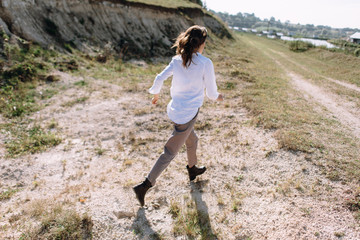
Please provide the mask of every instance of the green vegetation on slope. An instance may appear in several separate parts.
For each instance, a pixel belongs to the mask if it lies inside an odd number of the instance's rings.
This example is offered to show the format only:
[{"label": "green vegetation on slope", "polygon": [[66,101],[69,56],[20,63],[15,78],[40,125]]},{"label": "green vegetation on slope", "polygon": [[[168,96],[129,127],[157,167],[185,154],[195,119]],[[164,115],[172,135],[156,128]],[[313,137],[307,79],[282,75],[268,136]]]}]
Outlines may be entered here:
[{"label": "green vegetation on slope", "polygon": [[[39,110],[43,107],[39,103],[41,100],[49,98],[57,92],[51,85],[54,79],[45,76],[53,67],[51,63],[55,64],[58,54],[54,51],[45,50],[36,45],[33,45],[21,39],[16,39],[16,43],[9,43],[9,37],[4,33],[0,36],[4,44],[4,58],[0,70],[0,112],[1,116],[7,119],[6,123],[0,123],[1,132],[5,138],[4,142],[8,157],[13,157],[27,153],[34,153],[45,150],[47,147],[56,146],[61,142],[61,138],[49,130],[44,129],[38,124],[26,117]],[[49,87],[42,92],[38,91],[36,87],[48,81]]]}]

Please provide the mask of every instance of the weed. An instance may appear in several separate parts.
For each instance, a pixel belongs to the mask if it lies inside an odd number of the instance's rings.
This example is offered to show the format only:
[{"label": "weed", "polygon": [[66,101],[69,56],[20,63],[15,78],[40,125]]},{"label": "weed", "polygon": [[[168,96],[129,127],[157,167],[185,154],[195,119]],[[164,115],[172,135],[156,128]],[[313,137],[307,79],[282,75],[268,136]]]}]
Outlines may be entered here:
[{"label": "weed", "polygon": [[26,239],[73,239],[71,240],[80,239],[92,239],[92,228],[93,224],[90,216],[86,214],[82,215],[78,214],[75,210],[69,209],[64,209],[64,206],[58,205],[53,207],[48,210],[44,209],[43,208],[42,215],[36,214],[40,221],[40,225],[37,229],[33,230],[29,230],[23,233],[21,238],[25,240]]},{"label": "weed", "polygon": [[224,90],[231,90],[235,89],[236,85],[236,83],[232,82],[225,82],[225,83],[220,85],[219,88],[219,89]]},{"label": "weed", "polygon": [[140,108],[142,109],[137,109],[134,111],[134,115],[137,116],[142,116],[148,114],[148,110],[145,108]]},{"label": "weed", "polygon": [[224,206],[225,204],[223,197],[219,194],[217,198],[217,204],[221,206]]},{"label": "weed", "polygon": [[189,238],[192,239],[196,238],[200,236],[200,239],[216,239],[216,235],[212,233],[211,228],[207,214],[197,209],[194,203],[191,199],[184,197],[184,206],[181,206],[179,202],[172,201],[170,207],[170,212],[175,220],[173,228],[173,232],[175,236],[185,235]]},{"label": "weed", "polygon": [[336,237],[341,238],[345,236],[345,233],[343,232],[335,232],[334,234]]},{"label": "weed", "polygon": [[289,48],[291,51],[298,52],[303,52],[308,50],[309,49],[314,47],[314,45],[308,42],[300,41],[290,41],[289,44]]},{"label": "weed", "polygon": [[286,181],[278,185],[277,189],[276,187],[276,192],[278,192],[284,195],[284,196],[288,196],[289,193],[291,193],[291,185],[292,181],[290,180],[288,181]]},{"label": "weed", "polygon": [[134,161],[130,159],[126,159],[123,163],[124,166],[126,167],[130,167],[134,162]]},{"label": "weed", "polygon": [[87,86],[88,84],[89,83],[84,80],[81,80],[74,83],[75,86]]},{"label": "weed", "polygon": [[208,121],[202,121],[201,123],[200,121],[196,127],[196,129],[200,131],[202,130],[206,130],[211,129],[211,125],[212,126],[210,122]]},{"label": "weed", "polygon": [[347,199],[346,201],[346,205],[349,210],[355,213],[355,218],[359,220],[360,220],[360,193],[356,193],[356,195],[351,199]]},{"label": "weed", "polygon": [[10,199],[13,195],[19,191],[20,191],[20,189],[16,189],[8,188],[6,191],[0,192],[0,201],[6,200]]},{"label": "weed", "polygon": [[103,155],[106,151],[107,150],[102,148],[102,147],[99,147],[95,148],[95,151],[98,156],[99,156]]},{"label": "weed", "polygon": [[58,93],[58,90],[56,89],[46,89],[38,94],[42,95],[41,96],[41,99],[49,99],[51,98]]},{"label": "weed", "polygon": [[235,177],[235,181],[239,182],[243,181],[244,177],[243,175],[239,175],[238,177]]},{"label": "weed", "polygon": [[56,119],[53,119],[47,124],[47,128],[50,129],[54,129],[58,127],[58,122],[54,120]]},{"label": "weed", "polygon": [[304,213],[303,216],[308,217],[312,216],[311,215],[311,209],[309,208],[300,208],[300,210]]},{"label": "weed", "polygon": [[64,107],[73,107],[74,105],[83,103],[90,98],[87,96],[83,96],[85,97],[81,97],[74,100],[72,100],[62,104],[61,106]]},{"label": "weed", "polygon": [[177,201],[173,200],[171,200],[170,203],[170,209],[169,211],[172,216],[173,219],[174,217],[174,219],[178,217],[181,212],[180,205]]},{"label": "weed", "polygon": [[62,139],[54,134],[48,131],[44,131],[40,126],[36,124],[29,128],[26,127],[26,123],[14,125],[10,124],[4,124],[4,128],[10,133],[10,139],[5,142],[5,147],[7,151],[7,157],[14,157],[28,153],[35,153],[43,151],[50,147],[56,146],[61,143]]},{"label": "weed", "polygon": [[304,192],[304,189],[300,181],[297,181],[295,185],[295,189],[299,191],[300,192]]}]

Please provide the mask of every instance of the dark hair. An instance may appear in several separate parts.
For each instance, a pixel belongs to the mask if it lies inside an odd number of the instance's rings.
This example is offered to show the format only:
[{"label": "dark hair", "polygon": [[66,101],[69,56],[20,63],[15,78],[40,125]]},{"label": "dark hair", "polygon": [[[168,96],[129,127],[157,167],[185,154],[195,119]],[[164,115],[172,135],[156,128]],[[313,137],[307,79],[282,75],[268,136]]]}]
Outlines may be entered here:
[{"label": "dark hair", "polygon": [[177,54],[181,55],[183,62],[183,66],[187,68],[188,67],[189,67],[192,62],[192,55],[205,41],[207,37],[207,31],[205,27],[194,25],[178,36],[174,45],[172,46],[177,48],[176,51]]}]

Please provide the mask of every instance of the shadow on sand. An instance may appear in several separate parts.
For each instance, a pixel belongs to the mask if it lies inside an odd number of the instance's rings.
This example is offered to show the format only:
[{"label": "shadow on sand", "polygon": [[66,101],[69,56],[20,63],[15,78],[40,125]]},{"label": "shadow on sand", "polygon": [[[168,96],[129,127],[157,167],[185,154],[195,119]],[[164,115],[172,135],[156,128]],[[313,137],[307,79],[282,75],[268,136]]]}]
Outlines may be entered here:
[{"label": "shadow on sand", "polygon": [[150,240],[158,240],[162,239],[160,234],[153,230],[150,223],[146,217],[145,212],[145,208],[141,207],[138,211],[134,221],[131,227],[131,230],[137,235],[139,239]]},{"label": "shadow on sand", "polygon": [[[196,212],[197,212],[198,220],[197,224],[200,230],[199,236],[195,238],[189,238],[192,239],[199,239],[198,237],[203,240],[215,240],[219,238],[214,233],[212,229],[210,219],[206,202],[202,198],[203,188],[208,182],[208,180],[204,181],[191,182],[190,185],[191,190],[190,191],[191,197],[195,204]],[[136,234],[139,239],[153,239],[151,240],[163,239],[160,234],[153,230],[150,223],[146,217],[145,208],[139,208],[138,213],[137,211],[136,217],[130,229]]]},{"label": "shadow on sand", "polygon": [[205,180],[203,181],[192,182],[190,183],[191,191],[191,195],[192,199],[195,203],[196,211],[197,209],[198,220],[198,224],[200,228],[201,232],[201,239],[204,240],[215,240],[219,238],[213,233],[209,216],[208,209],[206,202],[202,200],[203,187],[207,184],[209,180]]}]

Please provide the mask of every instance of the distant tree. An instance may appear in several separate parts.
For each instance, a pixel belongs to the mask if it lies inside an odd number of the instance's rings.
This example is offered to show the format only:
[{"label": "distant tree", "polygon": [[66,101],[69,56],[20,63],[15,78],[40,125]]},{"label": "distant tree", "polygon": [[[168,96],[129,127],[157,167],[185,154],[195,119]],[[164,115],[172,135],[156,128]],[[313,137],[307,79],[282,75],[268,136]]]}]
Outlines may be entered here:
[{"label": "distant tree", "polygon": [[298,23],[296,24],[291,23],[288,20],[283,23],[279,20],[276,20],[274,16],[269,19],[260,20],[262,19],[256,17],[254,13],[242,13],[240,12],[235,15],[231,15],[227,13],[218,13],[214,12],[230,26],[232,27],[247,28],[254,28],[260,31],[267,30],[267,29],[272,30],[278,32],[286,33],[290,32],[298,37],[311,37],[316,36],[324,38],[339,38],[346,37],[352,34],[352,33],[360,31],[359,29],[353,29],[349,28],[339,29],[332,28],[328,26],[318,25],[320,26],[315,26],[311,24],[302,25]]}]

